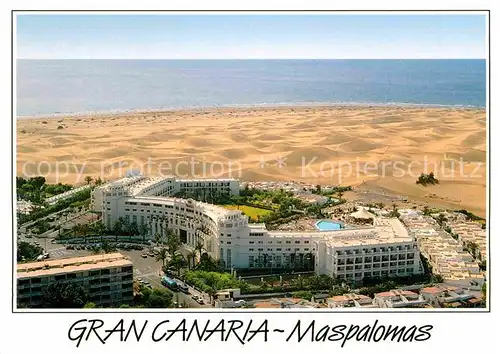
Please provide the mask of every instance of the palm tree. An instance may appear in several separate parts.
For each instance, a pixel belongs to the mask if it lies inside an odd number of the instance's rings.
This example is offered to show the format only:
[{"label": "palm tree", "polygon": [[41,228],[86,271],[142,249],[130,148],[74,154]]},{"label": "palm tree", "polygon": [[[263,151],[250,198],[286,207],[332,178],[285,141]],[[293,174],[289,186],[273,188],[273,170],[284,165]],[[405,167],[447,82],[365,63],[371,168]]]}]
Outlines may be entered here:
[{"label": "palm tree", "polygon": [[156,261],[160,262],[160,261],[162,262],[162,266],[165,267],[167,259],[168,259],[168,252],[166,248],[161,248],[159,252],[156,256]]},{"label": "palm tree", "polygon": [[86,244],[86,238],[89,232],[89,226],[88,224],[84,224],[80,226],[80,231],[83,237],[84,237],[85,242]]},{"label": "palm tree", "polygon": [[123,220],[122,223],[123,227],[124,234],[125,233],[129,235],[131,234],[131,228],[130,230],[131,224],[128,220],[124,220],[125,219],[119,218]]},{"label": "palm tree", "polygon": [[105,231],[105,227],[103,223],[100,221],[98,221],[93,224],[89,226],[89,232],[97,236],[101,236],[103,235]]},{"label": "palm tree", "polygon": [[90,176],[87,176],[86,175],[85,180],[88,186],[93,180],[94,179]]},{"label": "palm tree", "polygon": [[141,236],[142,234],[143,238],[143,242],[145,242],[146,238],[146,236],[149,232],[149,230],[148,226],[144,223],[145,224],[141,224],[139,230]]},{"label": "palm tree", "polygon": [[268,263],[268,255],[269,254],[265,253],[263,255],[263,267],[266,268]]},{"label": "palm tree", "polygon": [[178,276],[180,277],[181,273],[181,269],[186,266],[186,260],[182,254],[177,254],[170,260],[169,264],[175,268],[176,268]]},{"label": "palm tree", "polygon": [[115,227],[114,231],[117,233],[121,234],[124,230],[124,220],[121,216],[115,223]]},{"label": "palm tree", "polygon": [[295,252],[292,254],[290,254],[290,262],[292,266],[292,269],[295,270],[296,266],[296,254]]},{"label": "palm tree", "polygon": [[134,221],[130,224],[129,231],[130,229],[130,234],[134,236],[137,236],[135,235],[139,234],[139,228],[136,222]]},{"label": "palm tree", "polygon": [[167,251],[171,258],[172,260],[179,253],[181,244],[179,236],[171,231],[170,229],[167,229]]},{"label": "palm tree", "polygon": [[307,261],[307,269],[310,270],[314,270],[314,255],[311,250],[310,252],[305,255],[305,257]]},{"label": "palm tree", "polygon": [[190,251],[186,256],[187,261],[188,269],[191,269],[191,267],[194,267],[196,258],[196,252],[194,251]]},{"label": "palm tree", "polygon": [[156,233],[155,236],[155,242],[157,245],[160,244],[161,240],[161,235],[158,233]]},{"label": "palm tree", "polygon": [[200,262],[201,260],[202,252],[204,249],[204,244],[200,241],[198,241],[194,248],[195,253],[196,251],[199,252],[200,258]]},{"label": "palm tree", "polygon": [[342,200],[343,192],[342,191],[338,191],[337,194],[339,200]]}]

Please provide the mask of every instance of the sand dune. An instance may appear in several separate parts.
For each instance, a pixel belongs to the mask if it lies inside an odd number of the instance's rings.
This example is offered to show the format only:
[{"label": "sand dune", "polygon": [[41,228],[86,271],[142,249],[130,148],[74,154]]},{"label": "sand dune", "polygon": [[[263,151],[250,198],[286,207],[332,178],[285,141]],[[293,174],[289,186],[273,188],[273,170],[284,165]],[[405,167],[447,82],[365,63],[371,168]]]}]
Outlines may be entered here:
[{"label": "sand dune", "polygon": [[[365,188],[382,189],[426,202],[469,209],[484,215],[486,202],[486,115],[484,110],[470,109],[399,107],[281,107],[275,108],[222,109],[163,112],[138,112],[87,117],[83,116],[52,119],[17,119],[17,173],[37,173],[37,167],[52,182],[82,183],[85,175],[97,176],[103,170],[105,180],[123,175],[128,168],[149,168],[145,173],[182,174],[188,176],[195,172],[197,177],[205,171],[207,177],[230,176],[246,180],[299,180],[317,183],[361,185]],[[417,177],[423,170],[428,159],[434,164],[430,167],[438,177],[441,171],[456,173],[452,179],[443,175],[440,186],[424,187],[414,184]],[[464,161],[466,174],[476,173],[474,177],[459,174],[461,157]],[[56,173],[56,166],[69,164],[69,170]],[[377,164],[378,168],[367,169],[362,166]],[[198,162],[194,167],[190,165],[191,158]],[[403,176],[396,174],[401,170],[405,171]],[[384,169],[380,168],[381,163],[387,164]],[[303,162],[310,163],[305,169]],[[429,193],[437,196],[428,198]]]},{"label": "sand dune", "polygon": [[364,139],[360,138],[354,138],[354,137],[349,141],[340,145],[340,149],[347,152],[364,152],[384,147],[384,145]]}]

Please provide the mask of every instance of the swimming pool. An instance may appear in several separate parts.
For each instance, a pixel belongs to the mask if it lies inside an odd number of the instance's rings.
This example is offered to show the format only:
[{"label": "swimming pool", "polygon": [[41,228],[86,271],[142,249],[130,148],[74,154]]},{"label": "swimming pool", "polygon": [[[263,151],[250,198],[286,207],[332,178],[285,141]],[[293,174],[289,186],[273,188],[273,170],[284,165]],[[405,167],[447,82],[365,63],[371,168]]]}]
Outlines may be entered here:
[{"label": "swimming pool", "polygon": [[343,224],[342,223],[329,220],[321,220],[316,223],[316,228],[321,231],[330,231],[339,230],[343,228]]}]

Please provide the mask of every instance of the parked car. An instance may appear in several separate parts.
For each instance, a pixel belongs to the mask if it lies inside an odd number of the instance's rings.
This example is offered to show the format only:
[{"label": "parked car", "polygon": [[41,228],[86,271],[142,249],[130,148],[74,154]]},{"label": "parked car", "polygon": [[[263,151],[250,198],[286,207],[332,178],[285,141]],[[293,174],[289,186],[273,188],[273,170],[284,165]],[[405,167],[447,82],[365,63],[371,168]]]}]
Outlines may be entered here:
[{"label": "parked car", "polygon": [[187,294],[189,294],[189,288],[186,284],[179,282],[178,285],[179,290],[184,293]]},{"label": "parked car", "polygon": [[141,254],[141,257],[144,258],[148,258],[148,255],[146,254]]},{"label": "parked car", "polygon": [[199,304],[204,304],[204,300],[203,300],[202,296],[196,295],[195,294],[192,298]]},{"label": "parked car", "polygon": [[71,245],[67,245],[66,248],[68,250],[73,250],[74,248],[75,247]]},{"label": "parked car", "polygon": [[155,254],[153,252],[149,252],[148,251],[147,256],[151,257],[155,257]]}]

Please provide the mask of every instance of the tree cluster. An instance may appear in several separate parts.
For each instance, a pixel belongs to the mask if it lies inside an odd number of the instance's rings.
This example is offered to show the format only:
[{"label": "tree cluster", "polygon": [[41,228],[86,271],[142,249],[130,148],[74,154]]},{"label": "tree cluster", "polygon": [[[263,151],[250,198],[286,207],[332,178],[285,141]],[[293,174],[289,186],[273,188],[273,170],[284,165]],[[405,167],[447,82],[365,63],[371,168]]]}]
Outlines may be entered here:
[{"label": "tree cluster", "polygon": [[417,178],[416,184],[420,184],[424,186],[426,186],[430,184],[432,185],[439,184],[439,181],[434,177],[434,173],[432,172],[431,172],[428,174],[421,173],[421,174],[418,179]]},{"label": "tree cluster", "polygon": [[37,259],[37,257],[41,255],[43,251],[42,247],[27,242],[21,241],[17,243],[17,262],[29,261],[33,261]]}]

